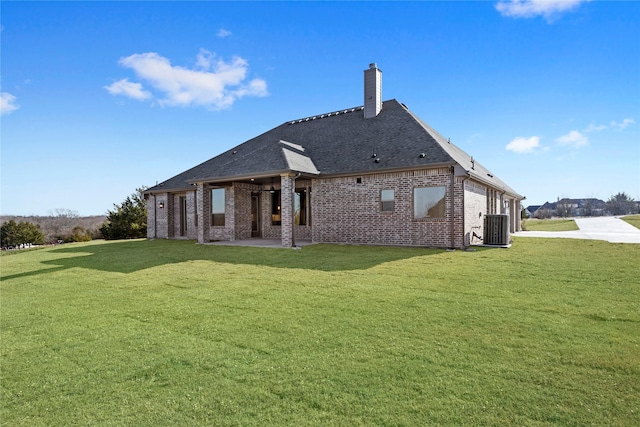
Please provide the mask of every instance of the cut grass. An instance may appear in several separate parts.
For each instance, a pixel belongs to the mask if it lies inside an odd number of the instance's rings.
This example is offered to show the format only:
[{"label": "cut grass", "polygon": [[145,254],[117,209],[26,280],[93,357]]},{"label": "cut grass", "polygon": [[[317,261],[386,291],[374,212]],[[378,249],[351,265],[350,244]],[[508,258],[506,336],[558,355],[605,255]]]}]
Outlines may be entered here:
[{"label": "cut grass", "polygon": [[636,425],[640,398],[640,291],[638,282],[640,246],[584,240],[517,238],[512,248],[448,252],[433,249],[315,245],[299,250],[194,245],[185,241],[92,242],[2,257],[0,326],[2,332],[1,413],[2,425],[470,425]]},{"label": "cut grass", "polygon": [[640,229],[640,215],[626,215],[628,216],[621,217],[621,219],[632,225],[637,228]]},{"label": "cut grass", "polygon": [[524,222],[524,229],[528,231],[569,231],[580,230],[576,223],[574,219],[525,219]]}]

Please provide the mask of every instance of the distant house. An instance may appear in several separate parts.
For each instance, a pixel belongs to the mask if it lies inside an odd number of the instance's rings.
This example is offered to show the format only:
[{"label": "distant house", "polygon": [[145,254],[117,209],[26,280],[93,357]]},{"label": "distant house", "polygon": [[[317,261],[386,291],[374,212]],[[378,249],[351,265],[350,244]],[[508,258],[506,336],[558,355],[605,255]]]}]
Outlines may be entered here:
[{"label": "distant house", "polygon": [[525,210],[525,215],[530,218],[534,218],[539,208],[543,205],[529,205]]},{"label": "distant house", "polygon": [[364,106],[344,109],[286,122],[147,190],[148,238],[195,239],[201,243],[220,240],[280,239],[284,247],[294,246],[297,239],[334,243],[400,245],[461,248],[481,242],[473,236],[483,236],[483,217],[489,214],[509,214],[509,231],[520,229],[520,201],[524,198],[469,155],[439,134],[395,99],[382,102],[382,71],[372,64],[364,73]]},{"label": "distant house", "polygon": [[552,203],[547,202],[541,206],[533,213],[533,217],[544,218],[555,216],[567,217],[570,216],[601,216],[607,214],[607,203],[599,199],[593,198],[576,199],[564,198]]}]

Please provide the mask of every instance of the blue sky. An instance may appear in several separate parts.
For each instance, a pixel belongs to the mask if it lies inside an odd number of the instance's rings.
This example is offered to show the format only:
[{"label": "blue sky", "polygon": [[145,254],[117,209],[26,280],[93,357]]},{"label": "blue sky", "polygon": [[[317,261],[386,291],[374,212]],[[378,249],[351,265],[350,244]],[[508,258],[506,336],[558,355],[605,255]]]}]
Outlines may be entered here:
[{"label": "blue sky", "polygon": [[524,206],[567,197],[595,197],[605,200],[620,191],[640,200],[640,3],[568,0],[522,1],[430,2],[1,2],[1,214],[44,215],[56,209],[71,209],[82,215],[102,214],[142,185],[152,186],[284,122],[363,104],[363,71],[374,61],[383,72],[383,99],[397,99],[524,196]]}]

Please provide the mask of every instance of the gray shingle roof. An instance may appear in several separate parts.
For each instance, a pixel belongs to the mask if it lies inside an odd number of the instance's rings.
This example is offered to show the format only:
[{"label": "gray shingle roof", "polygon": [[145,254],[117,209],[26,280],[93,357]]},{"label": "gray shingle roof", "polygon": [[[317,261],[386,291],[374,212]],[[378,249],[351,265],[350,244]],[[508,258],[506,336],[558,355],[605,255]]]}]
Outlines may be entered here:
[{"label": "gray shingle roof", "polygon": [[440,164],[459,164],[475,178],[501,189],[514,196],[520,196],[463,151],[449,142],[414,115],[402,104],[395,100],[384,101],[382,110],[376,118],[365,119],[362,107],[358,107],[286,122],[158,185],[149,189],[149,192],[174,190],[192,188],[191,183],[273,176],[290,170],[311,175],[332,175],[368,173],[379,171],[414,168],[422,168]]}]

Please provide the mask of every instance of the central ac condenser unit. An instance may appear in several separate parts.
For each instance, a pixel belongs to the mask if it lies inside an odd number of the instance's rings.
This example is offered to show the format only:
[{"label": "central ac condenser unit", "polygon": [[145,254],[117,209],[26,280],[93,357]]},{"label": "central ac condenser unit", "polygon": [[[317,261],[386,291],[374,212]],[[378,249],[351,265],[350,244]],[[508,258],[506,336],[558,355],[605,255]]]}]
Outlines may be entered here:
[{"label": "central ac condenser unit", "polygon": [[491,215],[486,215],[484,219],[484,235],[483,244],[489,245],[506,246],[509,242],[509,216],[505,214],[495,214]]}]

